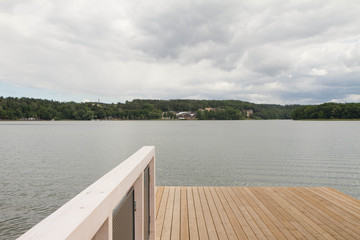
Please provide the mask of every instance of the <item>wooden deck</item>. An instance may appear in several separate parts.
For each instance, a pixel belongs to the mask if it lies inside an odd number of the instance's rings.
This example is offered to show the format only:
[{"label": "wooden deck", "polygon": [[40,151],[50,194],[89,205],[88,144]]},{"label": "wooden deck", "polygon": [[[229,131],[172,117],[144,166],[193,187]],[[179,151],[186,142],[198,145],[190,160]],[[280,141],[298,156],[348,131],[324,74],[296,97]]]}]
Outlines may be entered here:
[{"label": "wooden deck", "polygon": [[271,239],[337,239],[356,240],[360,239],[360,201],[350,197],[331,188],[280,188],[276,187],[266,188],[238,187],[158,187],[156,193],[156,239],[162,240],[185,239]]}]

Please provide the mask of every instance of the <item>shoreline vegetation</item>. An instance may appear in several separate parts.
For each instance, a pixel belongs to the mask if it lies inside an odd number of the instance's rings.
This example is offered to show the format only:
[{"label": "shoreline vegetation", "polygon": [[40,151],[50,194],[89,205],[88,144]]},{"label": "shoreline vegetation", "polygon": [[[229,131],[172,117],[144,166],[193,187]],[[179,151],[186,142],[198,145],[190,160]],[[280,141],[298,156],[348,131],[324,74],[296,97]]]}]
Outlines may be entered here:
[{"label": "shoreline vegetation", "polygon": [[319,105],[287,105],[265,104],[258,104],[237,100],[199,100],[183,99],[161,100],[137,99],[123,103],[114,103],[88,102],[84,103],[66,102],[30,98],[0,97],[0,120],[21,120],[25,121],[46,120],[175,120],[179,119],[196,120],[244,120],[251,119],[255,120],[278,119],[311,120],[360,120],[360,103],[326,103]]},{"label": "shoreline vegetation", "polygon": [[318,105],[311,105],[301,106],[293,110],[291,114],[291,118],[295,120],[360,120],[360,103],[325,103]]}]

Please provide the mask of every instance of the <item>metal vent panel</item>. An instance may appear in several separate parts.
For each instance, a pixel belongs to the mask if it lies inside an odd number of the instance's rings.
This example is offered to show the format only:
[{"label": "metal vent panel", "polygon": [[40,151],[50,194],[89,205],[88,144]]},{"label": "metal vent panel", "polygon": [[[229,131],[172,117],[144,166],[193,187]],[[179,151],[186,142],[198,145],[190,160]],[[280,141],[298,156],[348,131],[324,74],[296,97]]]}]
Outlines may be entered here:
[{"label": "metal vent panel", "polygon": [[113,240],[135,240],[134,227],[134,189],[131,189],[128,194],[124,197],[117,207],[113,210]]}]

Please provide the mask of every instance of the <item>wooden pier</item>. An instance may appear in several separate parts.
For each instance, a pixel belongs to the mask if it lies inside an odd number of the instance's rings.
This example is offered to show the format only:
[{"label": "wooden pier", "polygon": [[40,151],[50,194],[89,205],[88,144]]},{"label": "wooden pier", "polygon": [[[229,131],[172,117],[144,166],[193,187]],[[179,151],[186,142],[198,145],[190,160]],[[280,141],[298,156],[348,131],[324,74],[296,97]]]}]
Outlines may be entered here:
[{"label": "wooden pier", "polygon": [[265,188],[249,187],[157,187],[156,194],[156,240],[178,240],[229,239],[347,239],[360,239],[360,201],[335,190],[331,188],[313,188],[297,187],[291,188],[269,187]]}]

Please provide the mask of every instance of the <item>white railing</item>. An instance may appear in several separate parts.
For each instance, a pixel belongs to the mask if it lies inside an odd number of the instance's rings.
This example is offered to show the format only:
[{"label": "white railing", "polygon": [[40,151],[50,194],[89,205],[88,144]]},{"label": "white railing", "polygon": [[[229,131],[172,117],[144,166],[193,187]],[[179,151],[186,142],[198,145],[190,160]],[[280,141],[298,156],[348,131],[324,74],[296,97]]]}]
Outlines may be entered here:
[{"label": "white railing", "polygon": [[46,240],[61,239],[83,239],[94,240],[113,239],[112,218],[113,210],[132,187],[134,189],[134,193],[136,205],[135,218],[135,240],[146,239],[144,231],[144,171],[149,165],[150,181],[150,207],[150,240],[155,239],[155,157],[155,147],[151,146],[145,146],[125,161],[120,164],[56,211],[18,238],[22,240],[27,239],[42,239]]}]

